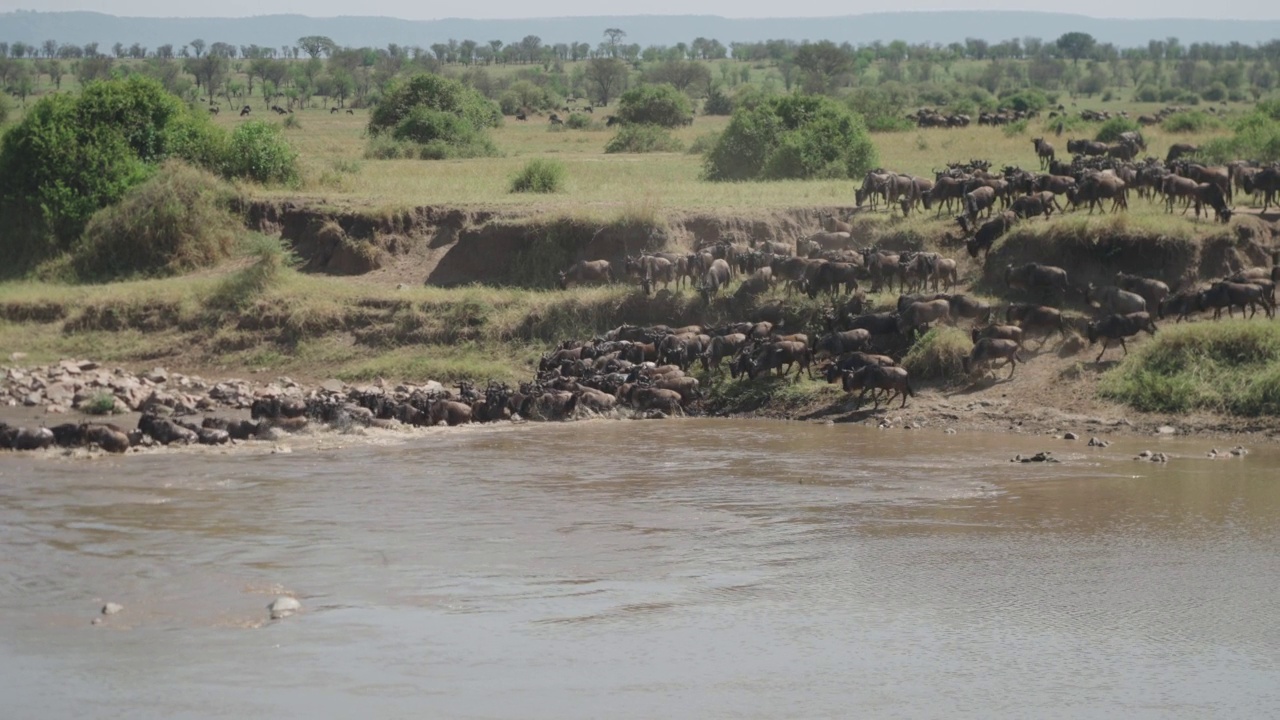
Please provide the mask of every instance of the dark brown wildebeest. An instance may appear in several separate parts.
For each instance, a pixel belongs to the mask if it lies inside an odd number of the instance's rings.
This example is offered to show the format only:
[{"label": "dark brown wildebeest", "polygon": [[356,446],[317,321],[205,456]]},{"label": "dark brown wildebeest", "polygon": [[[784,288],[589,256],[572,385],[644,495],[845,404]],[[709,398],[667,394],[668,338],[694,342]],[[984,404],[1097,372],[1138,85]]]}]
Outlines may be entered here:
[{"label": "dark brown wildebeest", "polygon": [[1233,213],[1232,209],[1228,205],[1220,186],[1214,183],[1203,182],[1196,185],[1193,198],[1197,220],[1203,211],[1207,218],[1209,208],[1213,209],[1217,221],[1228,223]]},{"label": "dark brown wildebeest", "polygon": [[865,248],[863,252],[864,264],[872,281],[872,292],[878,291],[886,281],[891,292],[894,278],[898,276],[899,254],[885,251],[878,251],[872,248]]},{"label": "dark brown wildebeest", "polygon": [[1117,286],[1130,292],[1136,293],[1144,298],[1148,310],[1159,308],[1170,293],[1168,285],[1158,280],[1127,274],[1123,272],[1117,272],[1115,279]]},{"label": "dark brown wildebeest", "polygon": [[1107,154],[1109,147],[1106,143],[1094,141],[1069,139],[1067,145],[1068,152],[1074,155],[1093,156],[1103,156]]},{"label": "dark brown wildebeest", "polygon": [[870,200],[872,210],[877,207],[877,196],[887,201],[886,188],[889,177],[893,174],[880,170],[874,170],[867,173],[864,177],[864,181],[861,187],[855,190],[856,207],[861,207],[866,201]]},{"label": "dark brown wildebeest", "polygon": [[1040,163],[1041,170],[1048,168],[1055,158],[1055,150],[1053,146],[1042,138],[1034,138],[1032,142]]},{"label": "dark brown wildebeest", "polygon": [[704,274],[699,291],[705,302],[710,303],[712,297],[718,293],[719,289],[728,285],[731,277],[731,271],[728,263],[723,259],[716,258]]},{"label": "dark brown wildebeest", "polygon": [[[966,248],[970,256],[976,258],[980,251],[984,256],[984,262],[994,242],[1015,225],[1019,218],[1013,211],[1005,210],[979,226],[973,237],[966,240]],[[961,225],[967,230],[967,221]]]},{"label": "dark brown wildebeest", "polygon": [[1091,282],[1087,287],[1085,295],[1087,304],[1101,309],[1102,314],[1126,314],[1147,311],[1147,304],[1145,298],[1136,293],[1124,290],[1116,286],[1094,286]]},{"label": "dark brown wildebeest", "polygon": [[1006,325],[994,324],[981,328],[974,327],[971,331],[971,336],[972,342],[976,344],[980,340],[984,338],[996,338],[1014,341],[1021,346],[1024,336],[1023,328],[1016,325]]},{"label": "dark brown wildebeest", "polygon": [[[962,365],[965,373],[971,375],[979,366],[990,373],[1004,365],[1010,365],[1009,379],[1013,376],[1016,369],[1016,365],[1020,360],[1018,353],[1021,344],[1013,340],[989,337],[982,337],[976,340],[968,356],[962,359]],[[1001,365],[993,367],[991,363],[1002,360]]]},{"label": "dark brown wildebeest", "polygon": [[721,361],[727,357],[731,357],[743,348],[747,340],[747,336],[742,333],[730,333],[724,335],[712,337],[707,349],[700,357],[704,370],[719,369]]},{"label": "dark brown wildebeest", "polygon": [[1123,209],[1128,210],[1126,183],[1116,175],[1103,172],[1087,175],[1072,189],[1068,191],[1067,197],[1074,206],[1078,206],[1082,203],[1088,203],[1090,215],[1096,208],[1103,212],[1102,200],[1107,199],[1112,200],[1111,213]]},{"label": "dark brown wildebeest", "polygon": [[1068,280],[1067,272],[1061,268],[1032,262],[1016,267],[1011,264],[1007,265],[1004,279],[1009,289],[1018,289],[1030,292],[1037,291],[1044,293],[1058,292],[1065,296],[1071,289]]},{"label": "dark brown wildebeest", "polygon": [[852,233],[853,229],[851,224],[837,219],[834,214],[823,213],[821,216],[821,224],[824,230],[829,233]]},{"label": "dark brown wildebeest", "polygon": [[1181,158],[1197,154],[1200,150],[1199,146],[1185,143],[1174,143],[1170,148],[1165,160],[1166,164],[1172,163]]},{"label": "dark brown wildebeest", "polygon": [[[886,404],[899,394],[903,397],[901,407],[905,407],[907,398],[915,395],[909,383],[909,374],[903,367],[886,367],[876,364],[868,364],[856,370],[845,372],[843,386],[845,391],[851,393],[856,390],[861,390],[856,404],[861,405],[869,390],[883,390],[887,393]],[[878,409],[880,399],[873,394],[874,408]]]},{"label": "dark brown wildebeest", "polygon": [[1280,192],[1280,168],[1272,166],[1258,171],[1251,179],[1253,191],[1264,195],[1262,212],[1266,212],[1270,205],[1277,203],[1277,196]]},{"label": "dark brown wildebeest", "polygon": [[971,224],[976,222],[980,213],[985,211],[987,218],[991,215],[997,196],[996,188],[985,185],[974,189],[964,195],[964,210]]},{"label": "dark brown wildebeest", "polygon": [[857,263],[823,261],[812,278],[808,279],[807,293],[810,298],[816,298],[819,293],[826,292],[832,295],[840,294],[842,286],[845,294],[850,294],[858,290],[857,274],[861,266]]},{"label": "dark brown wildebeest", "polygon": [[679,392],[668,389],[642,386],[637,383],[626,383],[619,388],[617,397],[638,410],[643,411],[656,410],[668,415],[676,415],[683,414],[683,399]]},{"label": "dark brown wildebeest", "polygon": [[1195,196],[1198,183],[1194,180],[1174,174],[1168,174],[1161,180],[1160,191],[1165,197],[1167,212],[1172,213],[1177,200],[1181,198],[1185,201],[1183,215],[1188,211]]},{"label": "dark brown wildebeest", "polygon": [[1015,323],[1029,335],[1033,333],[1043,335],[1041,342],[1046,342],[1050,336],[1056,332],[1060,334],[1065,338],[1067,330],[1065,319],[1057,309],[1045,306],[1024,304],[1013,304],[1007,308],[1004,320],[1008,323]]},{"label": "dark brown wildebeest", "polygon": [[1265,315],[1270,318],[1273,314],[1273,306],[1269,296],[1260,285],[1230,282],[1223,280],[1215,283],[1208,289],[1199,294],[1198,307],[1203,310],[1214,308],[1214,320],[1220,319],[1221,308],[1228,309],[1229,317],[1234,317],[1233,310],[1238,306],[1242,311],[1242,316],[1247,308],[1251,311],[1249,319],[1256,315],[1257,306],[1262,305]]},{"label": "dark brown wildebeest", "polygon": [[1036,176],[1033,182],[1032,188],[1036,191],[1041,192],[1047,191],[1057,195],[1065,195],[1072,188],[1076,185],[1076,179],[1069,175],[1046,174]]},{"label": "dark brown wildebeest", "polygon": [[1103,347],[1095,362],[1100,362],[1102,357],[1113,342],[1118,341],[1127,356],[1127,346],[1124,339],[1136,335],[1144,330],[1154,336],[1158,329],[1147,312],[1138,312],[1128,314],[1112,314],[1099,321],[1088,323],[1087,333],[1090,344],[1096,343],[1099,339],[1103,340]]},{"label": "dark brown wildebeest", "polygon": [[852,352],[865,350],[871,341],[871,334],[868,330],[859,328],[851,330],[826,334],[816,339],[814,343],[813,352],[815,359],[824,355],[839,356]]},{"label": "dark brown wildebeest", "polygon": [[951,306],[951,316],[956,319],[964,318],[974,320],[978,322],[985,322],[991,315],[992,309],[989,304],[964,294],[955,294],[948,299]]},{"label": "dark brown wildebeest", "polygon": [[963,205],[965,190],[965,180],[946,175],[939,177],[927,197],[926,204],[937,204],[937,215],[941,216],[944,206],[949,212],[954,211],[954,204],[958,203]]},{"label": "dark brown wildebeest", "polygon": [[1020,218],[1027,218],[1039,216],[1049,217],[1055,209],[1061,214],[1062,208],[1057,204],[1054,193],[1047,191],[1040,192],[1017,197],[1010,205],[1010,210]]},{"label": "dark brown wildebeest", "polygon": [[211,114],[218,115],[220,112],[220,107],[215,105],[211,105],[208,110]]},{"label": "dark brown wildebeest", "polygon": [[950,319],[950,304],[948,299],[938,299],[930,301],[915,302],[908,306],[900,315],[898,321],[898,329],[901,334],[908,336],[928,323],[941,322]]},{"label": "dark brown wildebeest", "polygon": [[571,284],[586,285],[612,284],[615,280],[610,263],[605,260],[588,261],[584,260],[576,263],[568,271],[561,271],[558,275],[558,282],[561,289],[567,289]]},{"label": "dark brown wildebeest", "polygon": [[1182,291],[1168,298],[1158,306],[1158,312],[1160,319],[1174,314],[1178,315],[1177,322],[1187,319],[1191,314],[1198,312],[1202,309],[1200,305],[1200,290],[1191,289]]}]

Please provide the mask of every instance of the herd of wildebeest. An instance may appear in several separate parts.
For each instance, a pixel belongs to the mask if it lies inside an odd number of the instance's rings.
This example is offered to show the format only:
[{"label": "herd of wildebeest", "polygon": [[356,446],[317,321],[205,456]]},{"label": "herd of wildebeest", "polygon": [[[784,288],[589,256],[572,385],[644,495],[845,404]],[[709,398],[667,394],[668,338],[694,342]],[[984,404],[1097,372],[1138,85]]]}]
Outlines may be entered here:
[{"label": "herd of wildebeest", "polygon": [[[0,425],[0,448],[25,449],[91,443],[118,452],[142,442],[215,444],[305,427],[308,423],[450,425],[511,419],[562,420],[588,414],[680,415],[698,411],[704,398],[703,382],[689,373],[700,366],[706,380],[727,371],[732,380],[749,382],[786,375],[820,377],[856,395],[858,408],[869,396],[874,408],[915,394],[903,358],[926,330],[940,324],[967,325],[973,346],[960,365],[971,380],[1007,364],[1011,378],[1028,342],[1079,334],[1102,346],[1096,362],[1116,343],[1127,353],[1126,338],[1157,331],[1155,319],[1183,320],[1202,311],[1275,315],[1275,284],[1280,281],[1280,249],[1272,252],[1270,267],[1244,268],[1229,276],[1176,289],[1156,278],[1116,272],[1106,286],[1073,283],[1065,269],[1035,262],[1005,266],[1002,277],[1008,291],[1023,301],[996,306],[962,291],[958,261],[935,252],[890,250],[861,243],[852,224],[824,214],[821,229],[793,242],[720,240],[700,244],[691,252],[656,252],[627,257],[622,263],[583,259],[558,274],[559,287],[633,282],[646,294],[694,287],[706,304],[741,312],[742,321],[680,327],[623,325],[595,338],[566,340],[541,358],[534,378],[515,387],[491,381],[482,391],[465,382],[454,392],[443,388],[351,389],[343,393],[313,391],[304,398],[264,398],[253,405],[250,421],[207,418],[200,426],[146,412],[132,432],[110,424],[75,424],[31,430]],[[856,211],[952,213],[970,258],[986,257],[995,242],[1019,223],[1075,209],[1127,210],[1131,192],[1166,209],[1229,221],[1234,197],[1253,196],[1268,210],[1280,189],[1280,165],[1241,161],[1218,166],[1197,163],[1195,146],[1173,145],[1165,159],[1136,157],[1147,148],[1141,133],[1133,131],[1113,143],[1067,140],[1068,163],[1041,137],[1032,141],[1041,166],[1036,173],[1011,166],[993,172],[989,162],[952,163],[928,178],[882,170],[869,172],[855,191]],[[758,304],[758,297],[780,286],[788,297],[796,293],[830,301],[824,313],[787,325],[787,300]],[[872,308],[866,291],[899,293],[893,307]],[[1063,314],[1070,300],[1094,316]]]},{"label": "herd of wildebeest", "polygon": [[[1126,339],[1143,332],[1156,334],[1156,318],[1184,319],[1204,311],[1274,315],[1276,282],[1280,281],[1280,251],[1273,253],[1271,266],[1248,268],[1204,285],[1190,285],[1175,292],[1159,278],[1113,272],[1109,285],[1074,284],[1065,269],[1035,262],[1005,266],[1002,279],[1009,292],[1028,300],[997,307],[956,289],[960,282],[957,260],[932,252],[892,251],[860,243],[852,224],[827,215],[822,229],[792,243],[762,241],[706,243],[691,253],[657,252],[626,258],[621,268],[606,260],[582,260],[559,274],[559,287],[631,281],[649,295],[659,288],[694,286],[708,305],[737,278],[742,278],[727,307],[750,308],[755,298],[781,283],[788,292],[831,297],[832,309],[810,327],[781,327],[776,317],[711,326],[619,328],[600,338],[567,341],[542,361],[535,384],[564,393],[602,394],[642,411],[674,412],[687,409],[700,398],[699,382],[687,373],[698,362],[707,373],[717,373],[726,361],[733,379],[815,373],[876,404],[913,395],[908,372],[900,363],[916,339],[932,325],[969,323],[973,347],[963,364],[966,374],[1008,365],[1011,377],[1027,340],[1077,333],[1102,346],[1096,363],[1116,344],[1127,354]],[[1008,166],[995,173],[988,162],[954,163],[926,178],[882,170],[869,172],[854,193],[858,211],[880,207],[907,215],[922,209],[953,213],[969,256],[985,260],[994,243],[1018,223],[1074,209],[1121,211],[1128,208],[1130,193],[1165,206],[1165,211],[1213,215],[1223,223],[1231,219],[1233,199],[1242,195],[1258,196],[1265,212],[1280,190],[1280,166],[1240,161],[1217,167],[1195,162],[1196,147],[1174,144],[1165,160],[1136,157],[1147,148],[1140,132],[1130,132],[1111,144],[1068,140],[1069,163],[1059,159],[1055,148],[1041,137],[1032,142],[1042,165],[1038,173]],[[899,292],[896,306],[872,312],[865,290]],[[1072,317],[1062,311],[1068,301],[1083,302],[1094,317]]]}]

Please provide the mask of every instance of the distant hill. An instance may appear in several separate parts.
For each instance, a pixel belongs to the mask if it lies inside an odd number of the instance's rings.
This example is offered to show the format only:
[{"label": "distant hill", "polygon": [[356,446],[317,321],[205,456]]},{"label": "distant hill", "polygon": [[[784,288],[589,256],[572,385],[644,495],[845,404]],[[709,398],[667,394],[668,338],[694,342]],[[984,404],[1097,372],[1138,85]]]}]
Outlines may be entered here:
[{"label": "distant hill", "polygon": [[1201,42],[1254,44],[1280,38],[1280,21],[1176,19],[1115,20],[1056,13],[1020,12],[899,12],[816,18],[734,19],[712,16],[613,16],[484,20],[450,19],[430,21],[411,21],[382,17],[311,18],[299,15],[271,15],[248,18],[152,18],[122,17],[90,12],[47,12],[21,11],[0,14],[0,41],[38,43],[48,39],[81,45],[96,41],[105,49],[118,41],[127,45],[136,42],[151,48],[168,43],[180,46],[196,38],[239,45],[281,46],[307,35],[326,35],[341,45],[382,47],[390,43],[423,47],[452,38],[459,39],[514,41],[532,33],[547,43],[577,41],[598,44],[605,28],[616,27],[627,32],[626,42],[670,45],[701,36],[727,42],[774,39],[848,41],[856,44],[878,40],[947,43],[973,37],[993,42],[1030,36],[1051,40],[1068,31],[1082,31],[1122,47],[1145,45],[1149,39],[1179,38],[1183,43]]}]

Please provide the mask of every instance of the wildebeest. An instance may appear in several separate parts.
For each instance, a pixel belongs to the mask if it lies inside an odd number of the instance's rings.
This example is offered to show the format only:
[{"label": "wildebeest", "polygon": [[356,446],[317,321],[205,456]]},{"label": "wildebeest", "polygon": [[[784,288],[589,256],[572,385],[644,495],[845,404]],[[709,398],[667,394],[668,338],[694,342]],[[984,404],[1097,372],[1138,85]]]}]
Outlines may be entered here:
[{"label": "wildebeest", "polygon": [[722,360],[735,354],[744,346],[748,337],[742,333],[730,333],[712,337],[707,348],[700,357],[704,370],[719,369]]},{"label": "wildebeest", "polygon": [[1100,308],[1103,314],[1126,314],[1147,311],[1147,304],[1145,298],[1136,293],[1124,290],[1116,286],[1094,286],[1091,282],[1086,289],[1086,300],[1090,305]]},{"label": "wildebeest", "polygon": [[[869,390],[883,390],[887,393],[886,405],[898,394],[902,396],[902,407],[905,407],[907,397],[915,395],[909,383],[908,371],[900,367],[885,367],[877,364],[873,365],[868,364],[854,371],[845,371],[843,389],[851,393],[856,390],[861,391],[856,404],[860,406]],[[878,409],[879,399],[873,393],[874,407]]]},{"label": "wildebeest", "polygon": [[815,340],[813,352],[815,358],[826,355],[838,357],[847,353],[865,350],[869,345],[871,338],[871,334],[868,330],[861,328],[823,335]]},{"label": "wildebeest", "polygon": [[967,192],[964,197],[964,206],[965,212],[970,222],[976,222],[980,213],[985,212],[989,218],[997,197],[997,192],[995,188],[984,185]]},{"label": "wildebeest", "polygon": [[1091,345],[1102,339],[1103,347],[1095,362],[1100,362],[1102,357],[1113,342],[1118,341],[1127,356],[1127,346],[1124,339],[1133,336],[1144,330],[1153,336],[1158,329],[1147,312],[1137,312],[1128,314],[1112,314],[1098,321],[1089,323],[1087,327],[1088,338]]},{"label": "wildebeest", "polygon": [[731,271],[729,265],[724,259],[716,258],[704,274],[699,290],[705,302],[710,303],[712,297],[716,295],[721,287],[727,286],[731,277]]},{"label": "wildebeest", "polygon": [[1013,211],[1005,210],[979,226],[973,237],[966,240],[966,249],[970,256],[976,258],[980,251],[984,256],[984,261],[994,242],[1016,224],[1018,217]]},{"label": "wildebeest", "polygon": [[991,363],[1002,360],[1001,366],[1010,365],[1010,372],[1008,377],[1012,377],[1016,369],[1016,365],[1020,360],[1018,353],[1021,344],[1013,340],[989,337],[982,337],[976,340],[968,356],[961,360],[965,374],[972,374],[976,368],[983,367],[989,371],[997,368],[991,367]]},{"label": "wildebeest", "polygon": [[1238,306],[1244,315],[1246,308],[1251,311],[1249,319],[1256,315],[1257,306],[1262,304],[1266,317],[1273,316],[1273,305],[1268,294],[1258,285],[1232,282],[1223,280],[1215,283],[1209,288],[1199,294],[1199,308],[1203,310],[1214,309],[1214,319],[1220,319],[1221,309],[1226,308],[1230,317],[1234,317],[1233,311]]},{"label": "wildebeest", "polygon": [[898,321],[898,329],[903,335],[907,335],[930,323],[944,321],[950,319],[950,302],[944,298],[931,301],[915,302],[908,306],[900,315]]},{"label": "wildebeest", "polygon": [[1010,210],[1020,218],[1029,218],[1039,216],[1049,217],[1055,209],[1061,214],[1062,208],[1057,204],[1054,194],[1048,191],[1042,191],[1036,193],[1020,196],[1011,203]]},{"label": "wildebeest", "polygon": [[1016,325],[1006,325],[994,324],[983,328],[974,327],[971,331],[971,340],[976,344],[981,338],[995,338],[1011,340],[1021,345],[1024,337],[1024,329]]},{"label": "wildebeest", "polygon": [[1055,150],[1053,146],[1042,138],[1034,138],[1032,141],[1034,148],[1039,159],[1041,170],[1046,169],[1055,158]]},{"label": "wildebeest", "polygon": [[1116,285],[1122,289],[1141,295],[1146,302],[1146,310],[1158,308],[1170,294],[1170,290],[1167,284],[1158,280],[1128,274],[1118,271],[1115,277]]},{"label": "wildebeest", "polygon": [[1200,148],[1196,145],[1184,143],[1175,143],[1170,147],[1165,160],[1166,164],[1172,163],[1177,160],[1184,157],[1194,155],[1199,152]]},{"label": "wildebeest", "polygon": [[559,272],[558,281],[560,289],[567,289],[571,284],[590,285],[610,284],[615,281],[610,263],[606,260],[597,260],[591,261],[583,260],[574,264],[569,270]]},{"label": "wildebeest", "polygon": [[1011,264],[1007,265],[1004,279],[1007,286],[1011,289],[1019,289],[1030,292],[1037,291],[1044,293],[1058,292],[1064,296],[1070,289],[1067,272],[1061,268],[1032,262],[1016,267]]},{"label": "wildebeest", "polygon": [[967,295],[961,294],[954,294],[949,299],[951,317],[958,319],[962,318],[974,320],[980,322],[984,322],[990,317],[992,310],[991,306],[987,303]]},{"label": "wildebeest", "polygon": [[1066,322],[1060,311],[1054,308],[1040,305],[1018,304],[1013,304],[1006,309],[1005,318],[1006,323],[1015,323],[1028,334],[1035,333],[1044,335],[1042,342],[1046,341],[1055,331],[1066,337]]},{"label": "wildebeest", "polygon": [[1067,145],[1068,152],[1075,155],[1092,156],[1101,156],[1106,155],[1109,147],[1106,143],[1094,141],[1069,139]]},{"label": "wildebeest", "polygon": [[1078,206],[1082,203],[1087,203],[1091,215],[1095,208],[1103,212],[1102,200],[1107,199],[1112,200],[1111,212],[1116,212],[1121,209],[1128,210],[1126,183],[1116,175],[1105,173],[1093,173],[1082,178],[1074,188],[1068,190],[1067,196],[1073,205]]}]

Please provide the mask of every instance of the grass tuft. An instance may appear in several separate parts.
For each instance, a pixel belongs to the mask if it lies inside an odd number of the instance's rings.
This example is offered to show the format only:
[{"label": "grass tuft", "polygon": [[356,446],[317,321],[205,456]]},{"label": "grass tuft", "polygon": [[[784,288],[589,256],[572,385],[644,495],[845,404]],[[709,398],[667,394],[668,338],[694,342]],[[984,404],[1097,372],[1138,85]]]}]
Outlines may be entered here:
[{"label": "grass tuft", "polygon": [[567,174],[567,170],[564,164],[556,160],[536,158],[527,162],[524,167],[511,177],[509,184],[510,193],[554,193],[563,191]]},{"label": "grass tuft", "polygon": [[971,339],[966,333],[956,327],[940,326],[930,330],[918,339],[903,359],[902,364],[914,379],[927,380],[953,379],[963,377],[963,359],[967,357],[972,347]]}]

